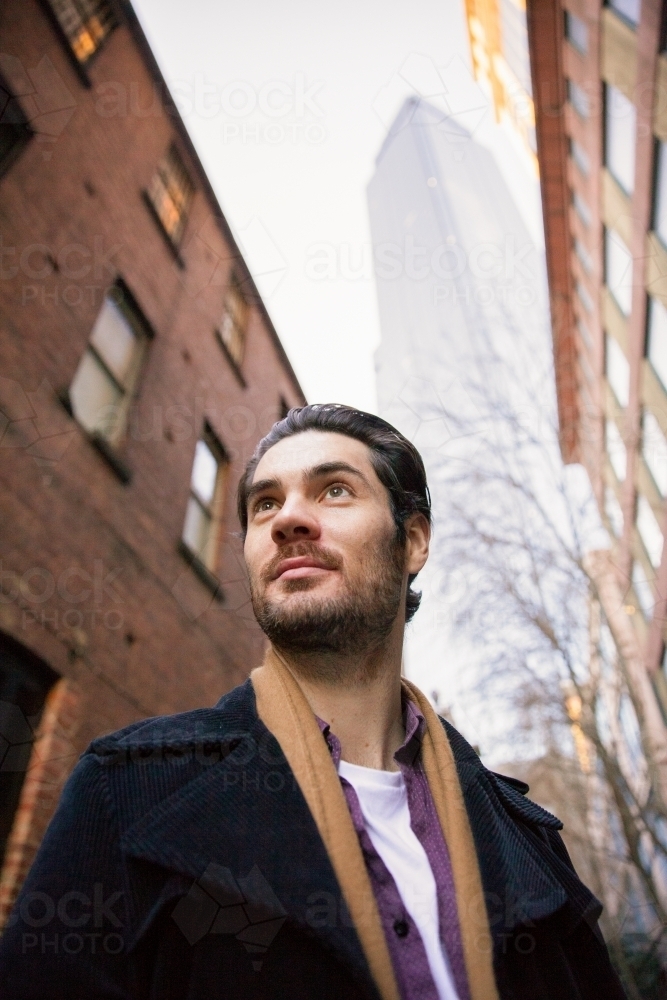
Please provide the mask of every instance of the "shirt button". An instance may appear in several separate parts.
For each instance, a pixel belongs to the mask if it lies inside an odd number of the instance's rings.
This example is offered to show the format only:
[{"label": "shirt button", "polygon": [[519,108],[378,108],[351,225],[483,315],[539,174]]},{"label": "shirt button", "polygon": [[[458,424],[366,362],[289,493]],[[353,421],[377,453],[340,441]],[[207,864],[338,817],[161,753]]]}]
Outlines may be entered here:
[{"label": "shirt button", "polygon": [[396,934],[399,938],[403,938],[407,936],[409,931],[408,923],[404,920],[399,919],[394,922],[393,927]]}]

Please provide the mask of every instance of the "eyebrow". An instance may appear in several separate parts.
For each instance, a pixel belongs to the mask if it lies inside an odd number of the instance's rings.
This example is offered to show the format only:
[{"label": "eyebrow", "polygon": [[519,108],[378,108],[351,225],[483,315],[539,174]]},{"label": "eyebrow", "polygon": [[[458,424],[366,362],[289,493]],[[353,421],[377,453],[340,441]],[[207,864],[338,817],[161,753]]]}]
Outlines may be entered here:
[{"label": "eyebrow", "polygon": [[[303,476],[306,481],[311,481],[335,473],[346,473],[358,477],[370,488],[370,483],[366,476],[358,469],[343,461],[332,461],[314,466],[304,471]],[[246,496],[246,503],[248,507],[256,496],[266,491],[273,490],[278,490],[282,488],[281,482],[275,477],[258,481],[249,487]]]},{"label": "eyebrow", "polygon": [[370,483],[366,476],[358,469],[345,462],[339,461],[332,461],[315,466],[305,470],[304,478],[308,480],[316,479],[334,473],[339,473],[344,472],[355,476],[361,479],[366,485],[370,487]]}]

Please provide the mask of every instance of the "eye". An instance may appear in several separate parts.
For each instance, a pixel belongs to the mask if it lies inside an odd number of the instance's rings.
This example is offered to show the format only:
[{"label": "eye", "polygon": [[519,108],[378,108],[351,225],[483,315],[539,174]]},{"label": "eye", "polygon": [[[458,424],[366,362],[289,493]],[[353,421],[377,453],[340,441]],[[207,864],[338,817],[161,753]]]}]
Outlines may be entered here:
[{"label": "eye", "polygon": [[349,489],[345,486],[341,484],[333,484],[326,490],[326,495],[335,498],[339,498],[350,494]]},{"label": "eye", "polygon": [[267,511],[272,509],[275,504],[274,500],[270,498],[265,498],[258,500],[254,508],[256,513],[263,512]]}]

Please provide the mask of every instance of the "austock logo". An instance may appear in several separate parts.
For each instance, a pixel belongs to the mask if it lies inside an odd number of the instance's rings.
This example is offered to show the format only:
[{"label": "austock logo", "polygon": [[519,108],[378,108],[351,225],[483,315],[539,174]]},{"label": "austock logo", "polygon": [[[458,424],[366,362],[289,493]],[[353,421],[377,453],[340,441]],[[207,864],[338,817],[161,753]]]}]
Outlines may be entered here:
[{"label": "austock logo", "polygon": [[212,862],[174,909],[172,917],[190,945],[194,945],[208,934],[230,934],[243,944],[248,954],[258,956],[252,960],[253,971],[260,972],[263,962],[263,957],[284,923],[287,913],[256,864],[247,875],[234,877],[230,869]]}]

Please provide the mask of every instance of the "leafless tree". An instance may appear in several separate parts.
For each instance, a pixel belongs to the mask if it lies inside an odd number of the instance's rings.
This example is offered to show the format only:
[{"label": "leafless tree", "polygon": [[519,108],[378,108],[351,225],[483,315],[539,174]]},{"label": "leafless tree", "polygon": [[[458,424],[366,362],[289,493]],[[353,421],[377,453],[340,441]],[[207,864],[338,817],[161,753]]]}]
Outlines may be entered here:
[{"label": "leafless tree", "polygon": [[[510,713],[516,745],[521,744],[516,766],[531,772],[535,794],[564,817],[566,837],[579,869],[605,905],[603,928],[622,966],[628,935],[641,934],[661,963],[665,961],[667,918],[667,734],[627,609],[623,585],[613,563],[613,540],[605,533],[584,468],[562,465],[550,358],[517,340],[498,350],[487,341],[481,354],[447,369],[433,367],[430,378],[439,384],[439,414],[455,447],[437,446],[425,452],[434,501],[436,532],[435,554],[445,579],[463,578],[466,585],[453,587],[453,628],[479,655],[473,695]],[[625,978],[630,995],[641,997],[639,982],[626,967]],[[450,406],[454,382],[464,387],[464,405]],[[422,409],[423,421],[437,419]]]}]

